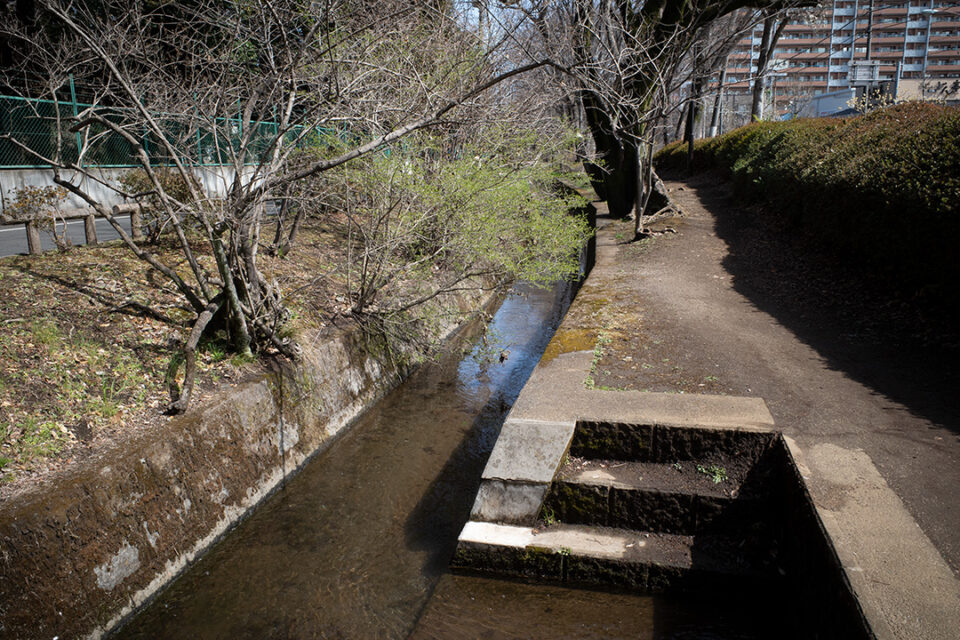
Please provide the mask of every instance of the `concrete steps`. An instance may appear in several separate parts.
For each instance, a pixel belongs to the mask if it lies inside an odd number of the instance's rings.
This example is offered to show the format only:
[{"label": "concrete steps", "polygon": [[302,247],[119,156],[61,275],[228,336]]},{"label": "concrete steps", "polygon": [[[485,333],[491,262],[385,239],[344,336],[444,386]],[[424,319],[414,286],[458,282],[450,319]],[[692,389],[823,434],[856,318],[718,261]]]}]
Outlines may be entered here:
[{"label": "concrete steps", "polygon": [[[549,455],[535,456],[524,475],[511,468],[507,483],[506,463],[494,455],[489,467],[498,473],[485,476],[485,482],[497,481],[510,489],[498,495],[497,509],[476,508],[461,535],[453,568],[525,578],[536,578],[578,584],[605,584],[647,591],[712,589],[780,580],[769,486],[771,470],[762,461],[776,441],[773,433],[638,424],[578,422],[574,429],[537,424],[537,432],[523,425],[526,434],[558,433]],[[510,492],[531,490],[537,480],[537,499],[524,498],[523,518],[514,517],[517,511],[504,505],[521,502]],[[482,490],[477,505],[491,504],[490,495]],[[530,516],[534,504],[540,506],[536,516]],[[516,466],[519,458],[504,458]]]},{"label": "concrete steps", "polygon": [[540,528],[477,522],[469,522],[463,531],[452,568],[469,571],[479,570],[515,578],[546,580],[574,585],[606,585],[654,593],[681,591],[685,592],[737,588],[777,579],[777,575],[757,569],[747,550],[734,539],[726,536],[690,536],[581,525],[557,524]]},{"label": "concrete steps", "polygon": [[728,472],[726,466],[677,462],[673,464],[591,459],[572,459],[561,468],[544,501],[543,510],[545,518],[573,524],[584,524],[688,535],[738,530],[761,523],[767,504],[766,497],[753,490],[742,469],[733,468]]},{"label": "concrete steps", "polygon": [[452,566],[458,572],[489,574],[525,580],[558,582],[572,586],[613,587],[648,593],[738,594],[746,599],[757,593],[780,594],[786,628],[795,630],[790,637],[874,639],[810,497],[787,441],[775,431],[752,427],[668,425],[657,422],[625,422],[581,418],[572,423],[509,419],[488,463],[471,517],[461,532]]}]

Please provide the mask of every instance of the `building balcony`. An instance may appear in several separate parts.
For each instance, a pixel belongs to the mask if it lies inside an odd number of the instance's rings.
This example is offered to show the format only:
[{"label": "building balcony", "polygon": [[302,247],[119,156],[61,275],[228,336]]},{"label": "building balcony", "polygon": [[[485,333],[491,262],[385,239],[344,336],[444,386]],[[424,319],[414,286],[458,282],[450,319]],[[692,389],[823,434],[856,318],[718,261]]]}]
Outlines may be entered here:
[{"label": "building balcony", "polygon": [[824,44],[827,40],[828,36],[823,36],[823,43],[821,43],[819,39],[807,39],[789,38],[785,35],[780,38],[777,44],[778,47],[782,46],[785,47],[791,46],[796,47],[824,46]]},{"label": "building balcony", "polygon": [[830,55],[826,52],[805,52],[803,53],[788,53],[780,54],[774,57],[781,59],[796,60],[826,60]]}]

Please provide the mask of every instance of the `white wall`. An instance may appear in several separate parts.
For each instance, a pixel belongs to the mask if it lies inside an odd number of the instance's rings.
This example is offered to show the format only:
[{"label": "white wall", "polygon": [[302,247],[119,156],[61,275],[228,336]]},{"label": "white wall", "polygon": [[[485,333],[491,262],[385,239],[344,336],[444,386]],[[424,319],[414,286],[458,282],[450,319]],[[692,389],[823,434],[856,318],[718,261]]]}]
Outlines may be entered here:
[{"label": "white wall", "polygon": [[[121,176],[128,171],[135,170],[130,168],[91,168],[90,172],[96,179],[77,172],[63,171],[62,176],[67,177],[76,184],[82,185],[93,197],[103,204],[109,206],[127,203],[125,199],[113,190],[99,181],[103,181],[109,185],[117,184]],[[16,197],[18,190],[26,186],[54,186],[52,170],[32,168],[34,169],[0,169],[0,203],[2,210],[6,209]],[[195,170],[197,177],[210,196],[224,196],[236,175],[233,167],[200,167]],[[64,206],[65,209],[88,207],[87,203],[70,193]]]}]

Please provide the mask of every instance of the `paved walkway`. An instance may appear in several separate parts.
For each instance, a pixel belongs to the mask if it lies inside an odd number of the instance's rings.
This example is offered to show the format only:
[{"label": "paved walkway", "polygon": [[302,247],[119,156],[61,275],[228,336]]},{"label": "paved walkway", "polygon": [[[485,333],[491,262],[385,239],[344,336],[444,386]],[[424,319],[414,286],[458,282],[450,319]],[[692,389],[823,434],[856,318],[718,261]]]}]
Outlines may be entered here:
[{"label": "paved walkway", "polygon": [[760,397],[765,401],[777,426],[791,442],[811,494],[878,638],[954,638],[960,626],[960,503],[955,496],[960,484],[960,408],[956,370],[935,353],[895,348],[871,305],[839,278],[805,266],[786,244],[779,245],[738,216],[724,185],[707,178],[685,183],[667,183],[687,217],[666,223],[678,230],[636,245],[624,242],[631,234],[629,223],[609,222],[598,236],[598,262],[539,366],[544,390],[553,396],[537,409],[536,374],[513,410],[517,417],[536,417],[551,404],[579,394],[551,394],[550,369],[577,369],[602,406],[636,402],[635,391]]}]

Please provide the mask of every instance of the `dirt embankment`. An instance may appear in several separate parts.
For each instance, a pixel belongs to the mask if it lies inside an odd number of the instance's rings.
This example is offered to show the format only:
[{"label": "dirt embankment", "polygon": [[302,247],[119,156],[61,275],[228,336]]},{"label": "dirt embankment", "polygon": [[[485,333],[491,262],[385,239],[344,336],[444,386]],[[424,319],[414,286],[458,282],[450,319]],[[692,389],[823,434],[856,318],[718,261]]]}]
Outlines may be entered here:
[{"label": "dirt embankment", "polygon": [[[194,313],[181,307],[183,300],[127,248],[115,242],[34,256],[17,256],[0,259],[0,500],[4,501],[42,481],[47,475],[75,464],[141,431],[168,421],[161,413],[170,401],[168,366],[182,344]],[[338,240],[331,227],[311,224],[286,260],[263,255],[264,271],[279,284],[296,316],[290,330],[324,329],[334,323],[340,284],[322,276],[340,261]],[[218,334],[203,342],[198,355],[198,397],[203,398],[222,384],[235,383],[259,367],[231,356],[223,338]],[[167,237],[148,248],[169,265],[184,261]],[[212,269],[212,258],[198,249],[197,259]]]}]

